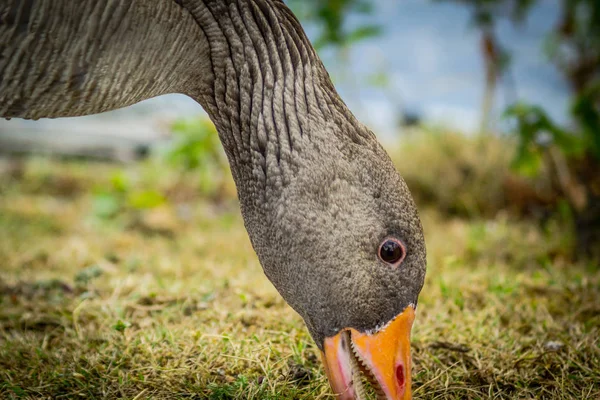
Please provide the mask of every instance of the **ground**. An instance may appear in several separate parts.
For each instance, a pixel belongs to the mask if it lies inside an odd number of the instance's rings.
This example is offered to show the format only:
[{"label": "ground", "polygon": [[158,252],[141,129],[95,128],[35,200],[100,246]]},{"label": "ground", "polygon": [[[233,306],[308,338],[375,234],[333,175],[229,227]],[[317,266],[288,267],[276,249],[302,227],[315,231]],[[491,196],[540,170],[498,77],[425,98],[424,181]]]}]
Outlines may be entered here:
[{"label": "ground", "polygon": [[[208,198],[185,194],[189,176],[177,180],[177,194],[165,182],[164,172],[154,164],[122,166],[34,158],[4,166],[0,178],[0,398],[96,398],[325,399],[332,398],[320,362],[320,356],[298,315],[286,305],[264,275],[247,237],[230,184]],[[492,220],[458,219],[421,207],[428,249],[428,277],[419,302],[413,336],[413,394],[417,399],[548,398],[600,399],[600,268],[591,262],[574,262],[554,251],[561,237],[551,225],[542,231],[535,225],[500,214]],[[128,193],[149,180],[159,192]]]}]

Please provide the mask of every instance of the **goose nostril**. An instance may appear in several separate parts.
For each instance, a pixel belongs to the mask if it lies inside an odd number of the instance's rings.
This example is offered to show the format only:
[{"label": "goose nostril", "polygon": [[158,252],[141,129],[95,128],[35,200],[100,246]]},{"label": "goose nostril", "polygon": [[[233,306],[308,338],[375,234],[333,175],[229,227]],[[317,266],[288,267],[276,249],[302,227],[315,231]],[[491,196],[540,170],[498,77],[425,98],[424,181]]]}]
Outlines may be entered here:
[{"label": "goose nostril", "polygon": [[396,379],[400,388],[403,389],[405,385],[405,377],[404,368],[402,364],[396,366]]}]

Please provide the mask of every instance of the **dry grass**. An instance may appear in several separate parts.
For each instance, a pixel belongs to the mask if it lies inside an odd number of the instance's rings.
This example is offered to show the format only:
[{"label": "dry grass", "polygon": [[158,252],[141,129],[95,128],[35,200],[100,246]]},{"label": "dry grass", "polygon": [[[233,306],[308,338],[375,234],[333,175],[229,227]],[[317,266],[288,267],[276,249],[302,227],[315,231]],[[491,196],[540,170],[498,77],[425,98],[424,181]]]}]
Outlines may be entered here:
[{"label": "dry grass", "polygon": [[457,132],[450,132],[446,130],[426,129],[418,129],[403,137],[400,146],[392,146],[391,155],[396,162],[419,204],[433,204],[438,209],[447,214],[474,216],[493,216],[500,209],[505,208],[506,202],[504,194],[503,181],[510,172],[509,166],[514,153],[514,145],[506,138],[487,136],[466,136]]},{"label": "dry grass", "polygon": [[[101,398],[322,399],[331,398],[319,361],[318,352],[298,316],[285,304],[262,273],[233,200],[222,200],[218,206],[194,197],[148,210],[122,209],[114,218],[100,218],[95,210],[97,188],[106,186],[119,166],[38,160],[26,161],[24,169],[0,174],[0,398]],[[446,220],[432,210],[423,211],[429,255],[429,269],[414,331],[414,397],[423,399],[540,398],[600,399],[600,273],[597,265],[573,264],[559,256],[563,238],[551,226],[545,233],[530,225],[500,217],[492,221]],[[127,174],[163,181],[154,165],[129,166]],[[163,182],[156,185],[166,192]]]},{"label": "dry grass", "polygon": [[546,218],[558,208],[559,194],[552,182],[552,173],[546,166],[542,166],[539,175],[528,177],[518,174],[511,168],[515,155],[516,144],[513,136],[467,136],[458,132],[432,128],[411,130],[401,138],[401,146],[395,145],[389,146],[391,155],[409,186],[416,200],[421,206],[430,205],[446,215],[453,215],[471,218],[479,217],[494,218],[499,212],[508,210],[515,215],[527,215],[542,219]]}]

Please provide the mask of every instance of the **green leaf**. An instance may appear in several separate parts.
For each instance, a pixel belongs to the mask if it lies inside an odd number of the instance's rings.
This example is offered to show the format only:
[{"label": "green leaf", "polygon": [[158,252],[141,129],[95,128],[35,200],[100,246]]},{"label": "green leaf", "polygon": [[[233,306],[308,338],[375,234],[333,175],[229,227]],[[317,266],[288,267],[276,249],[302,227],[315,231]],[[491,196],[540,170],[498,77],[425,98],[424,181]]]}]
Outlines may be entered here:
[{"label": "green leaf", "polygon": [[119,332],[124,332],[127,328],[131,326],[131,324],[130,323],[126,321],[118,320],[114,326],[113,324],[113,329]]},{"label": "green leaf", "polygon": [[130,185],[128,180],[126,176],[123,171],[119,171],[115,173],[112,176],[110,181],[114,189],[120,192],[126,192]]},{"label": "green leaf", "polygon": [[584,143],[581,144],[581,147],[589,149],[592,154],[600,161],[600,78],[590,84],[585,90],[576,97],[572,108],[572,112],[578,122],[581,129]]},{"label": "green leaf", "polygon": [[183,119],[176,122],[171,126],[175,135],[175,140],[171,149],[167,152],[166,157],[171,164],[179,167],[185,170],[194,170],[208,164],[215,164],[222,165],[223,154],[216,130],[213,124],[205,119],[196,118],[192,119]]},{"label": "green leaf", "polygon": [[154,208],[161,205],[165,203],[165,199],[163,195],[156,191],[149,190],[143,191],[133,192],[128,195],[127,202],[129,206],[135,209],[145,209]]},{"label": "green leaf", "polygon": [[534,177],[538,175],[540,171],[543,164],[543,158],[539,151],[533,150],[525,146],[520,148],[517,154],[513,161],[511,166],[515,171],[524,176],[529,177]]}]

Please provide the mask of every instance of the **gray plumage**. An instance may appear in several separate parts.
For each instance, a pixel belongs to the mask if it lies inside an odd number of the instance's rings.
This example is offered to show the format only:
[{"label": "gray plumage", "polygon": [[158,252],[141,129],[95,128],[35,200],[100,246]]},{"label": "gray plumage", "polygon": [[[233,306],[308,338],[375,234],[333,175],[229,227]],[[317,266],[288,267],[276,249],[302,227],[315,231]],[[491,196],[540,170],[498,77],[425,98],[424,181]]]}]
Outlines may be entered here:
[{"label": "gray plumage", "polygon": [[[407,188],[371,131],[357,121],[337,94],[324,67],[292,13],[280,0],[0,0],[0,116],[30,118],[74,116],[103,112],[166,93],[185,93],[199,102],[215,124],[232,168],[246,228],[265,272],[283,297],[303,318],[320,349],[324,338],[350,326],[361,331],[375,330],[390,321],[409,304],[416,304],[425,276],[425,245],[417,211]],[[390,235],[402,240],[408,252],[405,260],[397,269],[380,261],[377,255],[379,244]]]}]

